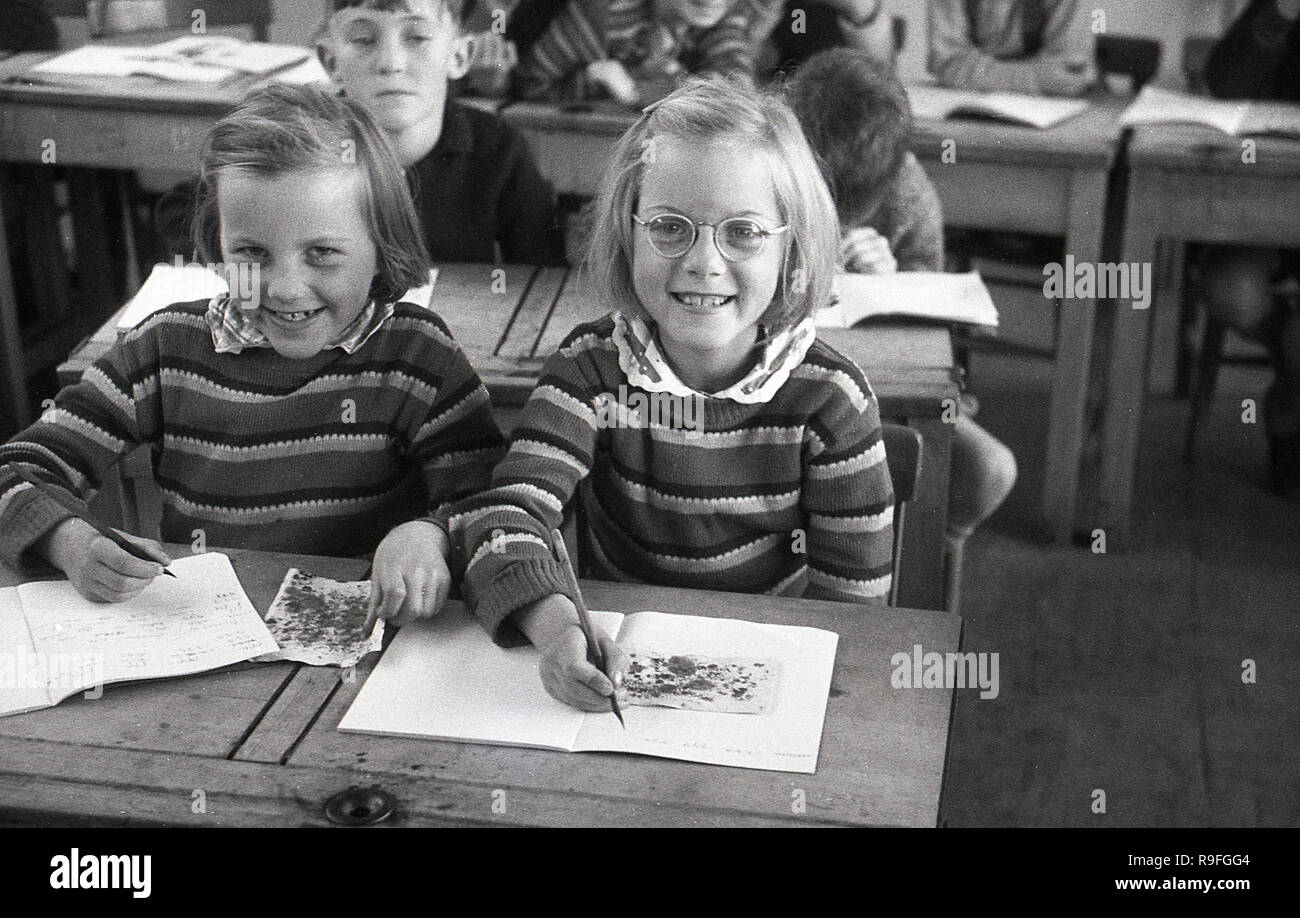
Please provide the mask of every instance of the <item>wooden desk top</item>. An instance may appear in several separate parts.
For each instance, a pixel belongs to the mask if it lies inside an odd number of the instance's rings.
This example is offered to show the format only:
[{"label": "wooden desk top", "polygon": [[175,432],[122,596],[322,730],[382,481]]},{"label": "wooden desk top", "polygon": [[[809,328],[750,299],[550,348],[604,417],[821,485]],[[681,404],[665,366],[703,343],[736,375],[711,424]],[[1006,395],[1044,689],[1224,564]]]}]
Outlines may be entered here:
[{"label": "wooden desk top", "polygon": [[[267,825],[324,824],[321,808],[330,795],[351,785],[382,787],[398,799],[393,824],[644,825],[936,825],[953,697],[949,689],[892,689],[890,656],[920,643],[926,652],[954,652],[960,647],[961,619],[944,613],[902,610],[874,613],[846,604],[593,582],[583,587],[592,607],[631,612],[651,608],[828,628],[841,634],[816,775],[802,775],[720,767],[609,753],[572,753],[341,733],[335,728],[363,681],[340,682],[338,669],[279,663],[131,686],[107,686],[101,700],[70,699],[53,709],[0,719],[0,815],[45,814],[50,821],[138,821],[198,825]],[[288,565],[346,580],[361,575],[363,561],[231,551],[236,570],[256,607],[264,613]],[[192,789],[206,793],[207,813],[191,812]],[[505,813],[493,812],[494,792],[505,791]],[[371,654],[357,670],[364,677],[378,658]],[[0,571],[0,585],[17,581],[12,571]],[[791,805],[802,797],[807,811]]]},{"label": "wooden desk top", "polygon": [[[1156,167],[1166,171],[1206,176],[1225,173],[1247,178],[1300,177],[1300,139],[1267,135],[1260,135],[1247,138],[1227,135],[1213,128],[1197,125],[1171,124],[1167,125],[1139,125],[1134,128],[1128,147],[1130,167]],[[1243,163],[1243,140],[1253,139],[1255,162]],[[1288,203],[1294,212],[1296,203],[1292,200]]]},{"label": "wooden desk top", "polygon": [[915,120],[910,147],[922,159],[938,159],[943,150],[943,141],[950,138],[956,142],[956,165],[966,161],[1037,166],[1058,166],[1108,168],[1117,153],[1121,133],[1118,120],[1125,107],[1123,100],[1100,99],[1092,101],[1089,109],[1050,128],[1039,129],[991,120],[966,118],[920,119]]},{"label": "wooden desk top", "polygon": [[[991,120],[964,118],[916,120],[910,147],[923,158],[939,158],[945,138],[957,141],[958,163],[966,161],[1008,163],[1109,166],[1116,152],[1120,135],[1118,120],[1125,106],[1122,100],[1095,99],[1088,110],[1049,129],[1042,130]],[[564,106],[552,103],[512,102],[500,109],[502,116],[519,127],[542,133],[558,133],[607,138],[612,142],[634,123],[640,113],[611,103],[591,103]]]}]

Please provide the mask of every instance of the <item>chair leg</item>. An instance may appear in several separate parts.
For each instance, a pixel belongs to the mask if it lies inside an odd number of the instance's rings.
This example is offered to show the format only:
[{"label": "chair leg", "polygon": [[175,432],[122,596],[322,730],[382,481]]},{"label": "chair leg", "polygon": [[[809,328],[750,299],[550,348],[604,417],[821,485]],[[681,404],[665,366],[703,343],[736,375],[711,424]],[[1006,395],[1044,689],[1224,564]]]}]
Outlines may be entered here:
[{"label": "chair leg", "polygon": [[1197,319],[1197,300],[1189,292],[1192,285],[1190,278],[1184,276],[1182,295],[1180,299],[1179,334],[1175,368],[1174,396],[1181,399],[1190,397],[1191,392],[1192,371],[1196,358],[1195,346]]},{"label": "chair leg", "polygon": [[1201,421],[1212,399],[1222,358],[1223,345],[1226,327],[1212,317],[1208,317],[1204,336],[1197,363],[1189,410],[1189,419],[1184,448],[1184,462],[1194,463],[1195,438]]},{"label": "chair leg", "polygon": [[956,614],[960,612],[961,581],[964,562],[964,551],[968,535],[956,535],[950,532],[945,535],[945,549],[943,570],[944,584],[944,607],[947,612]]}]

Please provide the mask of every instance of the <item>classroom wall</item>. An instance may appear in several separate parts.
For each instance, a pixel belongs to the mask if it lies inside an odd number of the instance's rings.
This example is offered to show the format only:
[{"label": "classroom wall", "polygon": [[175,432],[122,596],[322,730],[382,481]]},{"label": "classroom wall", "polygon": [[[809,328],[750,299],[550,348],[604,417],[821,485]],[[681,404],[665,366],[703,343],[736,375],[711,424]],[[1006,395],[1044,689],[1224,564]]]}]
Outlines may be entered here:
[{"label": "classroom wall", "polygon": [[[1169,88],[1183,88],[1185,83],[1182,71],[1182,47],[1184,39],[1191,35],[1221,35],[1249,0],[1080,0],[1085,10],[1104,10],[1108,32],[1155,38],[1163,44],[1161,67],[1156,82]],[[926,74],[926,0],[885,0],[888,14],[902,16],[908,20],[907,43],[899,63],[899,69],[905,80],[917,80]]]}]

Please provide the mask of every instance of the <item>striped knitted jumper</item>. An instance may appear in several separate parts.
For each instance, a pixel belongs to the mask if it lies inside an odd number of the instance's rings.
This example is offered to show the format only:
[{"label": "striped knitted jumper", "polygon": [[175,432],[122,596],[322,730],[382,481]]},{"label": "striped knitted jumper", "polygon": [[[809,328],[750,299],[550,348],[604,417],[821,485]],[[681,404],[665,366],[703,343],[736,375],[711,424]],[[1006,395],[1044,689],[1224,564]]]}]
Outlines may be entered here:
[{"label": "striped knitted jumper", "polygon": [[370,552],[393,525],[432,513],[456,498],[484,487],[503,444],[482,383],[441,320],[429,311],[402,302],[354,353],[331,347],[306,360],[286,359],[268,347],[218,354],[202,301],[172,306],[151,316],[127,334],[74,385],[60,392],[54,408],[0,449],[0,559],[17,565],[26,549],[70,514],[16,476],[9,463],[31,463],[40,475],[83,497],[98,487],[110,466],[137,445],[150,444],[163,506],[163,540],[191,543],[200,528],[208,545],[346,556]]},{"label": "striped knitted jumper", "polygon": [[520,639],[508,615],[537,599],[556,593],[569,594],[547,537],[576,491],[583,524],[588,527],[593,577],[726,591],[795,595],[883,605],[890,586],[893,493],[885,459],[877,400],[857,365],[818,340],[791,359],[788,375],[764,401],[747,404],[727,398],[699,397],[700,415],[693,424],[685,401],[655,423],[654,412],[640,411],[641,427],[611,423],[618,405],[640,408],[656,396],[629,379],[623,317],[616,313],[573,330],[548,362],[515,430],[507,457],[494,470],[491,490],[456,504],[450,522],[469,559],[462,594],[496,641],[507,643]]},{"label": "striped knitted jumper", "polygon": [[623,64],[637,86],[640,104],[647,104],[667,94],[686,73],[740,74],[753,78],[757,51],[779,12],[778,0],[739,0],[719,22],[707,28],[681,27],[674,29],[656,20],[651,0],[571,0],[526,52],[515,70],[516,88],[524,98],[580,99],[600,94],[585,76],[586,65],[609,58]]}]

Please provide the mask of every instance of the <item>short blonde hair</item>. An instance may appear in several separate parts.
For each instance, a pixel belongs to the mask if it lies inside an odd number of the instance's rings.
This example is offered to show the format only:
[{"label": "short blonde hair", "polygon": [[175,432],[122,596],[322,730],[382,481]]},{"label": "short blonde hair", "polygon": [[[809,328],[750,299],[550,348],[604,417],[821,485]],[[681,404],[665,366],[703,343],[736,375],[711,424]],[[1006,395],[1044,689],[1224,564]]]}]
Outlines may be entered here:
[{"label": "short blonde hair", "polygon": [[426,283],[431,262],[403,171],[380,128],[360,104],[318,87],[275,83],[250,91],[235,108],[210,129],[203,145],[192,235],[200,262],[222,261],[218,199],[221,176],[227,169],[241,169],[272,177],[304,170],[355,166],[363,176],[366,216],[377,252],[377,274],[369,295],[381,302],[396,301],[406,290]]},{"label": "short blonde hair", "polygon": [[791,228],[779,237],[786,249],[779,293],[762,319],[773,331],[792,326],[828,302],[838,258],[839,229],[834,206],[815,159],[790,108],[776,96],[721,77],[692,80],[646,110],[617,143],[598,192],[587,264],[599,296],[620,308],[640,309],[632,283],[632,216],[637,208],[644,168],[652,160],[654,145],[663,138],[692,143],[728,142],[755,149],[766,159],[782,221]]}]

